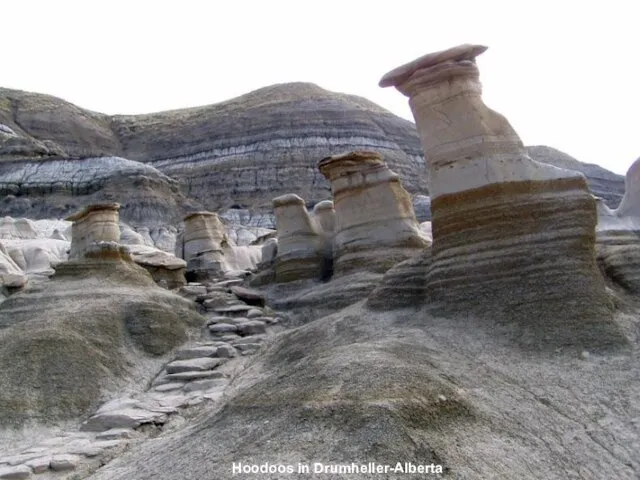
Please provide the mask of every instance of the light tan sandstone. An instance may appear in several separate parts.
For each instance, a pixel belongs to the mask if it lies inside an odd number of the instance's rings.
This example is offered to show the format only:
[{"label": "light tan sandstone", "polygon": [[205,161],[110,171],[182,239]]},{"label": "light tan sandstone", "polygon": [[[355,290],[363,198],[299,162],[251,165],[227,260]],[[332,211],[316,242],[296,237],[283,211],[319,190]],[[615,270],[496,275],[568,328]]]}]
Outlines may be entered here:
[{"label": "light tan sandstone", "polygon": [[226,228],[216,213],[201,211],[188,214],[184,219],[184,231],[176,238],[176,255],[187,262],[187,275],[193,280],[203,280],[214,277],[219,277],[230,271],[253,269],[260,260],[261,246],[246,246],[238,247],[228,237]]},{"label": "light tan sandstone", "polygon": [[275,275],[277,283],[284,283],[304,279],[318,279],[322,277],[323,267],[323,238],[322,231],[317,222],[315,222],[306,210],[304,200],[295,194],[287,194],[273,199],[273,205],[275,217],[278,244],[275,262]]},{"label": "light tan sandstone", "polygon": [[474,316],[489,319],[523,344],[538,347],[558,346],[597,347],[621,343],[625,340],[611,321],[611,308],[595,260],[596,205],[581,174],[533,161],[527,154],[518,135],[503,116],[487,107],[482,100],[476,56],[487,49],[476,44],[462,46],[428,55],[392,71],[383,77],[380,86],[394,86],[407,96],[420,134],[430,183],[433,240],[432,263],[426,278],[427,300],[435,313],[458,317]]},{"label": "light tan sandstone", "polygon": [[334,275],[342,275],[358,270],[366,270],[382,273],[398,263],[410,257],[428,245],[418,226],[410,196],[402,186],[398,176],[389,169],[379,154],[367,151],[356,151],[325,158],[320,161],[318,166],[321,172],[331,183],[334,200],[335,216],[335,225],[333,245]]},{"label": "light tan sandstone", "polygon": [[119,217],[119,211],[120,205],[116,203],[90,205],[73,215],[70,216],[65,220],[73,222],[72,229],[72,238],[69,256],[69,259],[73,259],[82,258],[92,244],[102,242],[119,242],[120,238]]}]

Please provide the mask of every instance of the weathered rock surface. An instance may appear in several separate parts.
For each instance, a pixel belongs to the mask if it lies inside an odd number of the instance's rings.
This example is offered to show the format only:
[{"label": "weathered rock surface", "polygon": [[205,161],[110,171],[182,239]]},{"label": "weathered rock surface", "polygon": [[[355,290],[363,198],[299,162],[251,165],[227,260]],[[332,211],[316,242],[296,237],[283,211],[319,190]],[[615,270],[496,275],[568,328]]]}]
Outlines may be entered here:
[{"label": "weathered rock surface", "polygon": [[626,176],[626,190],[623,198],[618,208],[614,210],[609,209],[604,203],[602,199],[598,199],[597,252],[598,260],[605,275],[627,290],[634,293],[640,293],[640,158],[629,169]]},{"label": "weathered rock surface", "polygon": [[356,151],[323,159],[318,165],[321,172],[331,182],[335,212],[335,229],[333,237],[333,273],[338,276],[361,270],[383,273],[395,264],[408,258],[429,245],[420,230],[413,209],[410,196],[402,186],[397,175],[388,168],[380,155],[374,152]]},{"label": "weathered rock surface", "polygon": [[[150,226],[177,223],[186,211],[197,206],[195,202],[187,199],[181,192],[177,182],[148,165],[118,157],[39,159],[2,160],[3,156],[0,152],[0,196],[4,213],[13,217],[44,218],[64,217],[90,204],[117,201],[122,204],[122,219],[133,225],[145,225]],[[52,128],[58,128],[53,123]]]},{"label": "weathered rock surface", "polygon": [[277,239],[278,243],[277,252],[275,260],[275,280],[280,283],[284,283],[304,279],[318,279],[322,277],[325,264],[323,253],[323,236],[317,223],[313,221],[306,209],[304,200],[295,194],[288,194],[273,199],[273,205],[276,218]]},{"label": "weathered rock surface", "polygon": [[171,254],[153,247],[142,245],[126,245],[133,261],[147,270],[151,275],[157,284],[164,286],[169,289],[174,289],[186,285],[186,280],[185,276],[187,263],[182,259],[178,258]]},{"label": "weathered rock surface", "polygon": [[0,372],[0,403],[2,410],[0,426],[18,426],[34,421],[49,423],[83,416],[95,408],[101,396],[116,388],[129,384],[135,387],[150,374],[148,370],[157,368],[154,358],[185,342],[189,326],[201,326],[205,320],[195,313],[192,303],[156,286],[150,275],[131,261],[123,247],[104,243],[85,253],[85,259],[65,262],[57,266],[55,275],[46,284],[14,294],[0,304],[0,361],[4,367]]},{"label": "weathered rock surface", "polygon": [[377,310],[394,310],[402,308],[420,308],[427,302],[427,274],[432,265],[431,248],[429,247],[417,253],[412,257],[396,265],[387,271],[381,281],[380,285],[375,288],[368,297],[367,307]]},{"label": "weathered rock surface", "polygon": [[383,86],[393,85],[407,96],[419,130],[429,173],[433,233],[432,264],[427,277],[428,300],[433,311],[452,317],[475,315],[515,329],[514,338],[535,348],[572,346],[576,348],[613,346],[625,343],[621,333],[611,321],[611,306],[595,261],[596,205],[581,174],[534,161],[528,155],[517,134],[505,118],[484,105],[475,58],[487,48],[476,45],[464,45],[428,55],[388,73],[379,83]]}]

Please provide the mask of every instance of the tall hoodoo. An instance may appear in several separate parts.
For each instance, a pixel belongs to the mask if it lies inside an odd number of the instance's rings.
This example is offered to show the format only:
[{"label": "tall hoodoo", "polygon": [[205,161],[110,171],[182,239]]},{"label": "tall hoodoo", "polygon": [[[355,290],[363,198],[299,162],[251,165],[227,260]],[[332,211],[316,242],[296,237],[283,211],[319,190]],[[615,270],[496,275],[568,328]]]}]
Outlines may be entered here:
[{"label": "tall hoodoo", "polygon": [[276,281],[282,283],[303,279],[321,279],[323,270],[323,238],[321,230],[317,223],[311,217],[306,209],[304,200],[299,196],[292,194],[288,194],[272,199],[275,214],[278,245],[275,263]]},{"label": "tall hoodoo", "polygon": [[72,222],[72,237],[69,256],[70,260],[83,258],[88,253],[93,250],[94,243],[109,242],[118,243],[120,239],[119,214],[120,205],[116,203],[90,205],[65,219]]},{"label": "tall hoodoo", "polygon": [[427,276],[428,298],[434,311],[445,314],[489,317],[501,323],[520,324],[518,335],[523,343],[563,345],[604,344],[622,339],[611,322],[610,307],[595,260],[596,204],[581,174],[534,161],[528,156],[518,135],[506,119],[483,104],[476,57],[487,47],[468,44],[424,56],[386,74],[380,82],[381,86],[394,86],[407,96],[420,134],[429,175],[433,229],[432,265]]},{"label": "tall hoodoo", "polygon": [[339,155],[328,157],[320,161],[318,167],[321,172],[331,183],[334,200],[335,216],[335,224],[333,254],[334,258],[334,271],[336,275],[343,275],[358,270],[366,270],[383,273],[397,263],[402,261],[429,245],[419,230],[410,196],[402,186],[398,176],[389,169],[379,154],[367,151],[355,151]]}]

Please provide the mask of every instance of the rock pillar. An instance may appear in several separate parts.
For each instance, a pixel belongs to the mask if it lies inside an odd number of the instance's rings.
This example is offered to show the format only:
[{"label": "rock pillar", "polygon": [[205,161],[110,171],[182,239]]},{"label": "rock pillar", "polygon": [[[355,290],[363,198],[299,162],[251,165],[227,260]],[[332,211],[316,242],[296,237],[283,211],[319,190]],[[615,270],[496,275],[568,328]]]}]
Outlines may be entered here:
[{"label": "rock pillar", "polygon": [[109,242],[116,244],[120,241],[119,214],[120,205],[116,203],[90,205],[65,219],[72,222],[72,236],[69,257],[70,260],[83,258],[89,253],[93,254],[94,244]]},{"label": "rock pillar", "polygon": [[394,86],[408,97],[424,150],[429,179],[433,231],[432,264],[426,278],[428,302],[437,313],[460,317],[482,317],[513,326],[515,321],[520,325],[517,334],[522,343],[562,345],[601,345],[620,341],[621,337],[610,321],[612,316],[602,277],[595,262],[596,202],[587,189],[586,179],[579,173],[536,162],[529,157],[517,133],[503,116],[487,107],[482,100],[476,57],[487,49],[483,45],[463,45],[427,55],[391,71],[382,78],[380,86]]},{"label": "rock pillar", "polygon": [[356,151],[344,154],[328,157],[320,161],[318,167],[322,174],[330,181],[334,199],[335,221],[333,251],[335,275],[342,275],[361,270],[383,273],[391,267],[427,247],[428,243],[419,230],[410,196],[402,186],[398,176],[388,168],[380,155],[374,152],[362,151]]}]

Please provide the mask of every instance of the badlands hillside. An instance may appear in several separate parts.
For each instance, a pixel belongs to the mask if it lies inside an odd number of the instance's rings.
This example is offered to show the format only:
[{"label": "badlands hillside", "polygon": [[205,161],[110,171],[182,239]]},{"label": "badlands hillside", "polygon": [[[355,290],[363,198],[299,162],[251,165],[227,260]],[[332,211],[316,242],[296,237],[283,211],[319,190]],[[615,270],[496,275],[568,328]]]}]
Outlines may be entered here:
[{"label": "badlands hillside", "polygon": [[407,96],[416,124],[397,117],[365,99],[301,83],[273,85],[216,105],[137,116],[106,116],[45,95],[0,88],[0,479],[130,480],[261,479],[640,479],[640,159],[623,177],[545,146],[525,147],[507,119],[484,104],[476,59],[487,47],[462,45],[421,57],[386,74],[379,83]]}]

